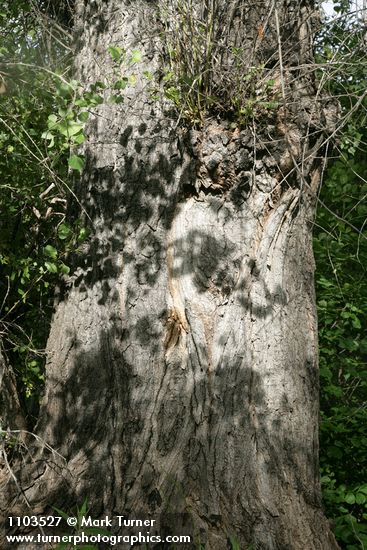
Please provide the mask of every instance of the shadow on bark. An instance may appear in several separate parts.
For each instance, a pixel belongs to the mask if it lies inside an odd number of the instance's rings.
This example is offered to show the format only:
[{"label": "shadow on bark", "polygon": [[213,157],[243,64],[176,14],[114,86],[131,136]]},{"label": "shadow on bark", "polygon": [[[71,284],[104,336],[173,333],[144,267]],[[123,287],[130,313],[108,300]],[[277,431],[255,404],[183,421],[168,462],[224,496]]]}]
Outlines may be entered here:
[{"label": "shadow on bark", "polygon": [[[163,147],[158,138],[159,126],[148,137],[143,122],[133,140],[134,129],[127,127],[119,142],[125,152],[119,167],[98,165],[98,157],[87,157],[86,175],[77,194],[94,224],[91,239],[73,259],[73,271],[60,293],[48,350],[50,354],[45,401],[41,411],[37,433],[66,458],[67,467],[50,454],[48,459],[36,452],[31,466],[17,471],[18,480],[37,513],[51,510],[51,505],[67,511],[87,499],[94,519],[109,514],[156,519],[159,534],[190,534],[196,542],[181,548],[197,548],[199,543],[213,550],[230,547],[230,538],[258,548],[301,548],[299,540],[292,546],[285,526],[292,507],[305,514],[307,527],[316,541],[318,527],[316,519],[321,517],[317,476],[317,453],[310,443],[299,428],[299,408],[273,372],[267,379],[266,363],[260,370],[250,326],[271,318],[275,308],[288,305],[287,291],[278,284],[272,290],[248,250],[245,271],[264,299],[259,305],[246,290],[249,281],[238,276],[243,257],[236,257],[236,244],[204,226],[186,231],[186,237],[174,237],[173,227],[185,207],[187,186],[194,185],[197,175],[196,160],[188,159],[180,143],[172,148],[172,135]],[[167,288],[188,277],[190,289],[207,308],[202,319],[192,303],[172,321],[172,336],[165,347],[170,312],[166,301]],[[214,359],[209,305],[214,299],[229,302],[235,313],[224,334],[217,335],[221,356]],[[299,377],[309,371],[304,387],[305,396],[314,399],[317,386],[312,359],[308,368],[301,365]],[[229,194],[228,216],[238,212],[242,203]],[[286,371],[300,367],[297,357],[284,358]],[[279,409],[274,408],[271,388],[272,376],[275,381]],[[174,263],[169,267],[168,249],[174,250]],[[162,543],[148,547],[166,549],[173,547]],[[150,161],[142,163],[131,148]],[[236,321],[244,332],[237,334]],[[272,363],[270,350],[268,356],[270,372]],[[214,210],[208,198],[208,212]],[[294,429],[291,418],[296,417]]]}]

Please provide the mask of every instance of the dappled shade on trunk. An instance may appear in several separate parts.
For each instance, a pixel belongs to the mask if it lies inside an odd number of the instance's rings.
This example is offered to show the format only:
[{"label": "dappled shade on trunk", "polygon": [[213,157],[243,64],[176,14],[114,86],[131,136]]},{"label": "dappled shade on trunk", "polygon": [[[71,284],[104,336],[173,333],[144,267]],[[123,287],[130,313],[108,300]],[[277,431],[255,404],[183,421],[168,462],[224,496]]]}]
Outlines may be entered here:
[{"label": "dappled shade on trunk", "polygon": [[[206,3],[207,14],[199,2],[197,17],[218,17],[213,37],[225,42],[218,73],[233,61],[229,52],[242,47],[241,62],[262,86],[271,81],[272,107],[255,99],[240,114],[226,96],[220,109],[220,98],[195,127],[166,100],[154,99],[153,86],[142,74],[149,70],[159,79],[163,56],[162,31],[172,25],[152,2],[76,2],[77,69],[82,82],[111,81],[114,62],[107,50],[110,45],[142,52],[142,61],[129,70],[137,75],[137,84],[126,89],[124,104],[100,104],[88,125],[88,139],[83,147],[87,165],[75,191],[80,202],[70,206],[71,217],[82,206],[91,221],[91,237],[74,259],[73,270],[60,289],[48,344],[47,382],[37,433],[66,458],[67,468],[42,456],[18,476],[29,501],[40,511],[54,505],[65,510],[87,499],[94,517],[110,513],[157,518],[161,533],[178,534],[184,529],[208,549],[221,550],[237,540],[241,548],[328,550],[337,547],[321,509],[318,464],[318,404],[317,333],[313,280],[312,225],[319,174],[318,157],[323,140],[323,109],[314,101],[315,87],[312,70],[312,2]],[[210,93],[220,94],[221,84],[213,80]]]}]

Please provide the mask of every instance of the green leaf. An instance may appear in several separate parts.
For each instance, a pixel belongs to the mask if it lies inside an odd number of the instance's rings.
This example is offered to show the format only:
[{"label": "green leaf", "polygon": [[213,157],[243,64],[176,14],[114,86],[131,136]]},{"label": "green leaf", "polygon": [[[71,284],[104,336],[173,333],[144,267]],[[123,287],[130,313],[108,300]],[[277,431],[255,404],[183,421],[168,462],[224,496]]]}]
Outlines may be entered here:
[{"label": "green leaf", "polygon": [[174,76],[174,73],[172,71],[168,71],[163,77],[163,81],[167,82],[171,80]]},{"label": "green leaf", "polygon": [[47,262],[46,260],[45,265],[46,269],[51,273],[57,273],[58,271],[56,264],[55,264],[51,262]]},{"label": "green leaf", "polygon": [[53,126],[58,122],[58,118],[57,117],[55,114],[52,114],[48,116],[48,123],[49,127],[52,126]]},{"label": "green leaf", "polygon": [[70,272],[70,267],[65,264],[61,262],[59,265],[59,269],[61,273],[68,275]]},{"label": "green leaf", "polygon": [[362,493],[357,493],[355,499],[356,497],[356,503],[360,505],[365,503],[366,501],[366,495],[365,495]]},{"label": "green leaf", "polygon": [[49,140],[54,139],[54,135],[49,131],[46,131],[41,134],[41,138],[44,139]]},{"label": "green leaf", "polygon": [[85,140],[86,138],[83,132],[80,133],[75,136],[74,136],[72,140],[74,144],[78,145],[82,144]]},{"label": "green leaf", "polygon": [[79,232],[78,239],[79,242],[83,242],[84,241],[88,238],[89,234],[89,230],[86,228],[81,228]]},{"label": "green leaf", "polygon": [[84,167],[85,163],[85,162],[84,158],[76,155],[72,155],[69,160],[68,163],[70,168],[72,168],[72,169],[80,172],[81,173]]},{"label": "green leaf", "polygon": [[109,98],[109,102],[113,104],[120,104],[124,102],[124,98],[123,97],[118,95],[112,94]]},{"label": "green leaf", "polygon": [[128,78],[124,77],[125,78],[116,81],[113,86],[113,89],[117,90],[121,90],[125,89],[128,84]]},{"label": "green leaf", "polygon": [[67,225],[63,223],[59,225],[57,231],[59,239],[64,240],[68,238],[72,233],[72,232],[71,228]]},{"label": "green leaf", "polygon": [[86,515],[87,511],[87,499],[85,498],[82,504],[82,505],[78,511],[78,516],[82,517]]},{"label": "green leaf", "polygon": [[56,259],[58,255],[57,249],[50,245],[48,245],[44,247],[44,251],[46,255],[52,259]]},{"label": "green leaf", "polygon": [[98,105],[103,103],[103,101],[104,101],[102,96],[96,93],[92,92],[88,92],[84,93],[83,97],[75,101],[75,105],[82,107],[94,107]]},{"label": "green leaf", "polygon": [[129,77],[129,82],[132,86],[136,86],[135,85],[137,81],[137,76],[135,74],[131,74]]},{"label": "green leaf", "polygon": [[94,91],[99,89],[103,89],[102,90],[106,88],[106,85],[101,81],[96,81],[91,87]]},{"label": "green leaf", "polygon": [[60,81],[56,87],[57,94],[64,98],[71,98],[73,95],[74,91],[74,87],[72,83],[73,81],[69,83],[61,82]]},{"label": "green leaf", "polygon": [[68,514],[62,510],[54,506],[51,507],[63,518],[63,519],[67,521],[69,517],[69,514]]},{"label": "green leaf", "polygon": [[68,122],[59,125],[58,128],[61,134],[65,136],[65,137],[69,137],[73,136],[77,134],[82,130],[82,126],[74,121],[66,121]]},{"label": "green leaf", "polygon": [[121,48],[117,46],[110,46],[109,48],[108,46],[108,51],[114,61],[119,61],[122,57],[124,53],[124,50]]},{"label": "green leaf", "polygon": [[356,501],[355,495],[352,493],[347,493],[344,500],[349,504],[354,504]]},{"label": "green leaf", "polygon": [[89,117],[89,113],[87,111],[83,111],[78,114],[78,118],[81,122],[85,122],[87,121]]},{"label": "green leaf", "polygon": [[360,329],[362,326],[360,321],[359,318],[355,317],[354,318],[352,322],[353,327],[357,329]]},{"label": "green leaf", "polygon": [[130,66],[132,64],[139,63],[142,59],[142,54],[140,50],[133,50],[129,61]]}]

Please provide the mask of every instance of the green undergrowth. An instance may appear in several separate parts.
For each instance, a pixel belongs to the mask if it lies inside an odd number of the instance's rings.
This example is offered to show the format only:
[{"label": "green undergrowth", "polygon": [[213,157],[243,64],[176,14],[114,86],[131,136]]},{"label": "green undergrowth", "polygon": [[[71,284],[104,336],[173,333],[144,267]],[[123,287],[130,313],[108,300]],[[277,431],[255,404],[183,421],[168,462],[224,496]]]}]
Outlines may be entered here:
[{"label": "green undergrowth", "polygon": [[367,548],[367,330],[367,250],[366,231],[367,207],[365,199],[367,195],[367,183],[359,174],[366,174],[367,164],[363,149],[352,153],[346,152],[330,166],[324,182],[321,197],[330,210],[319,207],[314,245],[317,266],[316,283],[318,303],[321,395],[321,427],[320,436],[321,454],[320,459],[323,495],[327,514],[332,521],[338,542],[348,550]]}]

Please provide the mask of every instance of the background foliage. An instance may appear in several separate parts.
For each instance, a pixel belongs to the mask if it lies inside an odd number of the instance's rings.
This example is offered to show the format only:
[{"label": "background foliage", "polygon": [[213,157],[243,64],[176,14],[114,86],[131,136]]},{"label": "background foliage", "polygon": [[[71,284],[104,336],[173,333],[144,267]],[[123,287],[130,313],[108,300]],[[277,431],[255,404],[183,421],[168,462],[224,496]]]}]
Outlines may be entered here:
[{"label": "background foliage", "polygon": [[[84,141],[83,126],[91,109],[104,99],[99,94],[101,84],[85,92],[69,75],[72,56],[71,39],[67,27],[71,19],[70,3],[58,2],[58,9],[50,9],[50,2],[18,0],[2,2],[0,10],[0,147],[0,333],[3,346],[16,373],[17,381],[30,428],[34,425],[43,388],[44,352],[52,310],[52,295],[60,277],[69,273],[68,259],[87,235],[79,220],[66,221],[66,206],[73,180],[83,167],[83,159],[74,153],[74,147]],[[359,17],[349,15],[349,1],[335,2],[337,18],[324,25],[319,37],[317,67],[320,81],[327,92],[338,99],[341,105],[340,127],[337,133],[331,160],[325,172],[315,227],[315,247],[320,346],[321,404],[321,465],[324,503],[341,547],[350,550],[367,548],[367,405],[366,400],[367,378],[367,275],[367,203],[367,145],[365,24]],[[128,79],[124,78],[118,86],[115,82],[119,103]],[[118,64],[123,53],[114,49],[109,53]],[[166,86],[172,85],[167,76]]]},{"label": "background foliage", "polygon": [[352,550],[367,548],[367,470],[366,466],[367,446],[367,271],[367,202],[367,108],[367,68],[365,48],[366,22],[361,19],[361,14],[349,14],[349,2],[335,2],[336,16],[325,28],[320,38],[319,64],[329,64],[325,81],[327,92],[338,99],[341,106],[340,129],[322,186],[315,228],[314,248],[317,267],[316,284],[318,303],[320,358],[321,404],[320,460],[324,501],[328,517],[332,520],[337,539],[342,548]]},{"label": "background foliage", "polygon": [[[65,214],[69,175],[68,159],[71,145],[83,141],[82,126],[77,122],[70,106],[74,102],[75,91],[69,81],[70,53],[68,34],[43,12],[43,4],[26,1],[3,2],[0,11],[1,44],[0,51],[0,77],[2,85],[0,99],[0,234],[0,331],[5,349],[15,370],[20,391],[31,428],[38,409],[38,401],[43,382],[44,355],[43,351],[48,333],[51,310],[51,294],[60,274],[68,272],[67,255],[75,239],[73,231],[65,222]],[[51,131],[56,135],[50,141]]]}]

